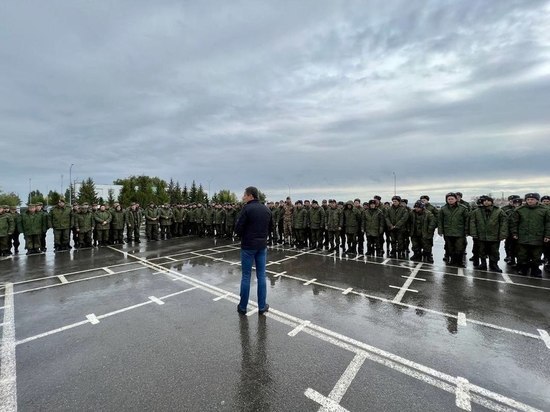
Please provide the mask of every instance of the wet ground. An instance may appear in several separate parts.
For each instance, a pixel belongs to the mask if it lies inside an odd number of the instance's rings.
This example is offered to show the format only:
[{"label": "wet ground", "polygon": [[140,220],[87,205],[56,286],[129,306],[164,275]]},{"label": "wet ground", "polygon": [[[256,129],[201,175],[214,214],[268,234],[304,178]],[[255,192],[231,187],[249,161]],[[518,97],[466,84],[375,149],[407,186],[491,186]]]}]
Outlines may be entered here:
[{"label": "wet ground", "polygon": [[341,411],[550,410],[550,280],[446,267],[441,260],[441,240],[436,241],[434,265],[383,258],[347,257],[321,252],[275,247],[268,250],[268,301],[272,307],[267,316],[259,316],[253,301],[246,317],[236,312],[240,278],[239,243],[190,237],[163,241],[3,259],[0,263],[0,326],[3,332],[0,353],[0,411],[75,410],[305,411],[326,410]]}]

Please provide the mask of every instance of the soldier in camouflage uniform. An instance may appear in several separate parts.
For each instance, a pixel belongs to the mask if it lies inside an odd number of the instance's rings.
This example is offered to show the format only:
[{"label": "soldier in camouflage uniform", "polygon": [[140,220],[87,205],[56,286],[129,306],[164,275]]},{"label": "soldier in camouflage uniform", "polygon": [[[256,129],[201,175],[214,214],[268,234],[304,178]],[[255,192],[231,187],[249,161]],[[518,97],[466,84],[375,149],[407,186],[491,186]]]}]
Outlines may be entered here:
[{"label": "soldier in camouflage uniform", "polygon": [[434,233],[437,226],[437,220],[433,214],[428,209],[427,211],[426,203],[420,200],[414,204],[414,208],[410,211],[409,228],[411,239],[413,254],[409,259],[413,261],[421,261],[423,258],[426,263],[434,263],[432,253]]},{"label": "soldier in camouflage uniform", "polygon": [[36,213],[36,205],[32,204],[29,204],[26,212],[22,214],[19,224],[19,231],[24,234],[25,242],[25,247],[27,250],[27,255],[40,253],[41,245],[41,237],[43,224],[42,219],[42,215]]},{"label": "soldier in camouflage uniform", "polygon": [[159,213],[160,235],[160,239],[163,240],[167,239],[171,239],[171,227],[173,218],[173,214],[169,204],[165,204],[160,208]]},{"label": "soldier in camouflage uniform", "polygon": [[550,242],[550,208],[539,203],[540,195],[537,193],[529,193],[525,195],[525,204],[517,208],[512,215],[512,226],[511,231],[513,235],[518,241],[518,273],[524,276],[528,275],[530,269],[530,275],[534,277],[542,277],[542,273],[539,267],[543,250],[544,244]]},{"label": "soldier in camouflage uniform", "polygon": [[77,215],[78,215],[80,209],[79,205],[75,202],[76,203],[73,203],[71,212],[72,214],[71,218],[72,224],[71,231],[73,242],[74,248],[78,248],[80,244],[78,237],[79,237],[79,233],[76,230],[75,224]]},{"label": "soldier in camouflage uniform", "polygon": [[204,222],[206,235],[210,237],[214,235],[214,229],[213,225],[214,217],[214,210],[210,205],[206,205],[205,207],[204,218]]},{"label": "soldier in camouflage uniform", "polygon": [[146,237],[148,241],[158,241],[158,233],[159,229],[158,225],[159,221],[159,210],[155,206],[154,202],[150,202],[149,207],[145,211],[144,215],[146,224]]},{"label": "soldier in camouflage uniform", "polygon": [[15,255],[19,252],[20,242],[19,237],[20,239],[20,233],[21,233],[19,229],[20,226],[21,216],[17,210],[17,206],[10,206],[9,211],[14,221],[15,228],[11,236],[11,241],[13,245]]},{"label": "soldier in camouflage uniform", "polygon": [[115,244],[124,244],[123,237],[124,230],[125,224],[125,213],[120,204],[118,202],[111,212],[112,219],[111,221],[112,243]]},{"label": "soldier in camouflage uniform", "polygon": [[[322,232],[323,246],[326,250],[327,249],[329,248],[329,244],[328,231],[325,226]],[[326,216],[329,206],[328,202],[325,198],[324,200],[323,198],[321,206]]]},{"label": "soldier in camouflage uniform", "polygon": [[380,236],[383,232],[385,227],[384,223],[385,219],[384,214],[378,207],[377,201],[374,198],[368,201],[368,208],[363,212],[362,223],[363,229],[361,230],[365,233],[367,240],[367,256],[382,256],[382,245],[380,242]]},{"label": "soldier in camouflage uniform", "polygon": [[361,223],[356,210],[352,201],[350,199],[346,204],[343,210],[343,217],[344,227],[347,239],[347,243],[348,249],[344,252],[347,254],[357,254],[357,235],[359,231],[359,227]]},{"label": "soldier in camouflage uniform", "polygon": [[79,246],[80,248],[85,247],[92,247],[92,234],[95,223],[94,213],[90,209],[88,203],[84,203],[80,208],[79,213],[75,217],[75,224],[76,230],[79,234],[78,238],[80,243]]},{"label": "soldier in camouflage uniform", "polygon": [[407,224],[409,217],[409,212],[405,207],[401,205],[401,196],[392,196],[392,205],[386,210],[386,225],[389,231],[391,243],[391,250],[389,256],[393,258],[397,257],[400,259],[405,259],[405,227]]},{"label": "soldier in camouflage uniform", "polygon": [[[544,268],[545,272],[550,273],[550,242],[545,242],[543,245],[544,264]],[[549,209],[550,209],[550,196],[546,195],[545,195],[541,197],[541,204]]]},{"label": "soldier in camouflage uniform", "polygon": [[70,250],[70,230],[73,225],[72,222],[72,212],[71,208],[67,207],[63,198],[60,198],[57,206],[50,211],[50,225],[54,231],[54,245],[55,251]]},{"label": "soldier in camouflage uniform", "polygon": [[237,212],[233,206],[232,204],[228,204],[227,206],[226,204],[225,215],[225,230],[226,238],[232,238],[234,234],[234,229],[236,221],[237,216]]},{"label": "soldier in camouflage uniform", "polygon": [[325,212],[323,208],[319,206],[318,202],[315,200],[312,201],[312,206],[309,213],[309,217],[311,232],[312,240],[309,248],[313,249],[322,250],[323,244],[323,239],[322,235],[325,225]]},{"label": "soldier in camouflage uniform", "polygon": [[216,204],[214,212],[214,221],[213,221],[215,229],[215,236],[219,238],[224,236],[225,216],[225,211],[222,206],[221,204]]},{"label": "soldier in camouflage uniform", "polygon": [[292,227],[294,208],[291,201],[290,197],[287,197],[285,203],[283,207],[283,225],[284,241],[284,245],[291,245],[293,242],[292,236],[292,232],[293,228]]},{"label": "soldier in camouflage uniform", "polygon": [[[505,253],[506,255],[504,259],[505,262],[512,265],[515,265],[515,261],[511,263],[511,249],[514,241],[509,229],[509,232],[504,244]],[[514,204],[514,200],[520,199],[520,195],[509,195],[508,198],[508,204],[501,208],[503,212],[507,215],[508,219],[508,223],[510,223],[510,217],[515,208]]]},{"label": "soldier in camouflage uniform", "polygon": [[301,200],[295,201],[295,209],[293,213],[293,220],[292,225],[293,231],[295,235],[295,242],[294,246],[297,248],[301,248],[305,247],[306,243],[305,235],[305,231],[307,224],[308,214],[306,209],[305,209]]},{"label": "soldier in camouflage uniform", "polygon": [[357,253],[362,255],[364,252],[364,236],[362,220],[363,216],[363,212],[364,210],[361,204],[361,200],[358,198],[354,200],[354,212],[356,212],[356,217],[358,221],[359,226],[358,227],[356,242],[357,246]]},{"label": "soldier in camouflage uniform", "polygon": [[47,250],[46,239],[46,235],[49,228],[50,228],[49,223],[49,216],[47,212],[43,207],[43,203],[39,201],[36,205],[36,213],[40,214],[42,218],[42,222],[41,245],[41,251],[44,252]]},{"label": "soldier in camouflage uniform", "polygon": [[173,236],[177,237],[181,237],[183,234],[183,206],[180,204],[176,204],[173,210],[173,221],[172,232]]},{"label": "soldier in camouflage uniform", "polygon": [[108,246],[109,242],[110,223],[112,219],[112,215],[107,209],[106,205],[100,205],[99,210],[94,214],[95,225],[98,235],[98,246]]},{"label": "soldier in camouflage uniform", "polygon": [[304,247],[309,246],[307,245],[311,246],[312,237],[311,236],[311,229],[310,218],[311,204],[309,200],[304,200],[303,204],[307,214],[306,217],[306,227],[304,231]]},{"label": "soldier in camouflage uniform", "polygon": [[9,205],[2,205],[0,208],[0,256],[7,256],[11,255],[11,242],[10,238],[12,234],[15,229],[15,222],[10,213],[9,212]]},{"label": "soldier in camouflage uniform", "polygon": [[445,241],[445,249],[450,258],[450,265],[464,267],[464,253],[466,245],[466,237],[468,233],[469,215],[469,209],[458,203],[458,198],[456,193],[451,192],[446,195],[446,204],[439,210],[438,217],[438,229],[439,235],[444,237]]},{"label": "soldier in camouflage uniform", "polygon": [[138,208],[137,204],[133,202],[130,207],[126,212],[125,219],[127,234],[127,243],[134,241],[136,243],[140,243],[140,228],[142,223],[143,217],[142,211]]},{"label": "soldier in camouflage uniform", "polygon": [[340,244],[340,232],[343,226],[343,215],[341,210],[337,206],[336,200],[332,199],[329,202],[329,207],[326,213],[325,218],[325,226],[327,230],[329,238],[329,252],[334,252],[339,248]]}]

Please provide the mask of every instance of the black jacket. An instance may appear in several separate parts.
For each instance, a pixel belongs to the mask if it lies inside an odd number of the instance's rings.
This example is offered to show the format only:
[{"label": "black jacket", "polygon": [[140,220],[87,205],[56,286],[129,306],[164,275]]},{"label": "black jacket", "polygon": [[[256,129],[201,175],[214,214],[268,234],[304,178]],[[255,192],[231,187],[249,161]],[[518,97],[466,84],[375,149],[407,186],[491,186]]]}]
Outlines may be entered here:
[{"label": "black jacket", "polygon": [[272,225],[272,216],[270,210],[264,205],[257,200],[251,200],[243,208],[239,216],[235,227],[235,231],[241,238],[241,249],[264,249],[267,245],[267,238]]}]

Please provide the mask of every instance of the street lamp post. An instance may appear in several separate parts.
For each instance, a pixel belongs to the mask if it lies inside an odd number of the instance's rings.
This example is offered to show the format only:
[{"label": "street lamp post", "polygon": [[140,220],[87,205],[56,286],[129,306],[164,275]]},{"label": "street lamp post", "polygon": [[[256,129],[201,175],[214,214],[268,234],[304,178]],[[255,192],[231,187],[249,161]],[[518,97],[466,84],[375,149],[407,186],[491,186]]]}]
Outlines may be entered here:
[{"label": "street lamp post", "polygon": [[73,196],[72,189],[72,167],[75,165],[73,164],[70,165],[69,174],[69,206],[72,206],[72,194]]},{"label": "street lamp post", "polygon": [[394,197],[396,194],[396,174],[395,172],[391,172],[393,173],[394,181]]},{"label": "street lamp post", "polygon": [[29,178],[29,189],[28,202],[30,205],[31,201],[31,188],[32,180],[33,179]]}]

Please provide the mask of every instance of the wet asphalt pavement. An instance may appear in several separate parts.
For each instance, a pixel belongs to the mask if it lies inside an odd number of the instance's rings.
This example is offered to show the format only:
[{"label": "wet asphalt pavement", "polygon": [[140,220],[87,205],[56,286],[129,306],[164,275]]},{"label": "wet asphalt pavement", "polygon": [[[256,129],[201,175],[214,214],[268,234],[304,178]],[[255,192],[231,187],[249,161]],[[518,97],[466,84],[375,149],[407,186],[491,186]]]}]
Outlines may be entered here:
[{"label": "wet asphalt pavement", "polygon": [[445,266],[441,260],[441,239],[436,240],[434,265],[383,258],[348,257],[321,252],[275,247],[268,250],[268,301],[272,309],[267,316],[258,316],[253,301],[246,316],[237,315],[236,308],[240,281],[239,244],[230,241],[188,237],[165,241],[17,257],[0,260],[0,324],[3,331],[0,355],[0,411],[73,410],[307,411],[326,410],[343,411],[550,410],[550,278],[536,279]]}]

